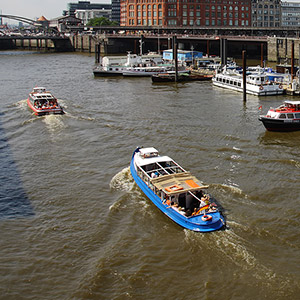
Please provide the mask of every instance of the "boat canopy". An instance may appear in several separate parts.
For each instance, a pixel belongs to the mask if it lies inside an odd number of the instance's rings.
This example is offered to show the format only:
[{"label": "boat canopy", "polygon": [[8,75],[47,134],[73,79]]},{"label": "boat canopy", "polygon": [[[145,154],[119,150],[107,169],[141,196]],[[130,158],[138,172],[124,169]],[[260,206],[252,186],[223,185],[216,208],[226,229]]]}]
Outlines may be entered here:
[{"label": "boat canopy", "polygon": [[190,191],[195,191],[203,189],[208,188],[208,185],[202,185],[198,179],[189,172],[184,172],[180,173],[176,173],[158,177],[154,178],[151,179],[151,182],[157,189],[162,191],[168,195],[172,195]]},{"label": "boat canopy", "polygon": [[296,106],[300,105],[300,101],[299,100],[297,101],[288,100],[284,101],[285,104],[296,105],[298,105]]},{"label": "boat canopy", "polygon": [[34,93],[42,93],[46,92],[46,88],[42,87],[34,87],[33,90]]},{"label": "boat canopy", "polygon": [[158,156],[158,149],[157,151],[154,147],[151,147],[147,148],[142,148],[139,150],[142,157],[147,158],[154,157]]}]

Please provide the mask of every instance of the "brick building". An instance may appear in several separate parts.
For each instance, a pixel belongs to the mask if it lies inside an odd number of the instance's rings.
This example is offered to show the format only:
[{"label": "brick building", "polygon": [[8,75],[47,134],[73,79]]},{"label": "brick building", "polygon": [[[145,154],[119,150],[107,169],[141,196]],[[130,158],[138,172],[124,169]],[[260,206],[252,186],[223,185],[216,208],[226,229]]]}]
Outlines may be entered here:
[{"label": "brick building", "polygon": [[120,26],[159,26],[163,27],[182,26],[219,26],[226,27],[237,26],[246,27],[251,26],[251,0],[120,0]]}]

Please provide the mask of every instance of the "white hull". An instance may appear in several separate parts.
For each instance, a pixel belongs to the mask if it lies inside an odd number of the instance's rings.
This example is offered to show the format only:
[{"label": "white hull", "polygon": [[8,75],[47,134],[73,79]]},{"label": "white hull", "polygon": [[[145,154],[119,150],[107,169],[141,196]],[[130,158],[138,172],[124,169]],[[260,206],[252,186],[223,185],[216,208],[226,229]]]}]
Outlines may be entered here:
[{"label": "white hull", "polygon": [[[260,86],[255,86],[247,84],[246,87],[246,93],[258,96],[267,96],[283,94],[283,89],[268,89],[268,88],[263,86],[263,89],[260,88]],[[214,85],[219,87],[228,89],[240,92],[243,92],[243,87],[239,87],[227,84],[217,82],[212,79],[212,81]]]},{"label": "white hull", "polygon": [[[260,74],[256,75],[251,75],[249,80],[247,76],[246,89],[246,93],[258,96],[266,96],[283,94],[284,90],[281,84],[272,82],[273,83],[266,82],[263,80],[264,76]],[[237,91],[239,92],[243,92],[243,80],[242,76],[238,75],[223,74],[219,73],[212,80],[213,84],[219,87]]]}]

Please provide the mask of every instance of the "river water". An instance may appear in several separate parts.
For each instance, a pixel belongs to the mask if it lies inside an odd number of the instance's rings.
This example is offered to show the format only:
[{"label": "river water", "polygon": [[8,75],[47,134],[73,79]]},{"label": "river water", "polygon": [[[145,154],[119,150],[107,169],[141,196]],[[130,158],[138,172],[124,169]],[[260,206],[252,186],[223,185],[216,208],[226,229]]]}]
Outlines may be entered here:
[{"label": "river water", "polygon": [[[244,299],[296,299],[300,292],[300,195],[299,173],[300,132],[284,133],[267,133],[258,119],[260,105],[263,112],[291,97],[283,96],[264,98],[248,96],[245,105],[242,100],[242,94],[214,87],[210,82],[198,82],[171,84],[153,84],[149,78],[94,78],[92,71],[95,57],[81,54],[49,54],[9,51],[0,53],[1,105],[0,114],[0,232],[0,299]],[[154,146],[163,154],[170,156],[206,184],[210,185],[209,191],[224,208],[228,226],[227,230],[206,234],[196,233],[184,230],[162,214],[145,196],[132,180],[129,168],[131,156],[136,146]],[[44,86],[59,98],[66,111],[66,115],[37,117],[28,110],[26,100],[28,93],[36,85]]]}]

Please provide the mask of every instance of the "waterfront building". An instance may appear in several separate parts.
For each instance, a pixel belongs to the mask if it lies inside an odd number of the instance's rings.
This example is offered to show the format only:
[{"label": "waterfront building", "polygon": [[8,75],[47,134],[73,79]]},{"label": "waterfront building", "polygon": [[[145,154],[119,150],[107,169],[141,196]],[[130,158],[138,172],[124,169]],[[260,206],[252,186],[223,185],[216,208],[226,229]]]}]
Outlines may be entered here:
[{"label": "waterfront building", "polygon": [[[48,28],[49,26],[49,21],[43,16],[42,16],[36,20],[36,23],[40,24],[43,28]],[[19,28],[21,27],[19,22]]]},{"label": "waterfront building", "polygon": [[78,3],[68,3],[67,7],[69,8],[63,12],[63,15],[66,16],[74,16],[75,18],[75,14],[76,10],[100,10],[104,9],[111,10],[111,4],[103,3],[92,3],[89,1],[78,1]]},{"label": "waterfront building", "polygon": [[81,19],[79,19],[74,16],[62,16],[52,19],[49,21],[49,25],[50,27],[58,29],[58,31],[64,31],[70,26],[77,26],[81,24]]},{"label": "waterfront building", "polygon": [[252,0],[251,14],[252,16],[252,26],[255,27],[280,27],[281,25],[281,0]]},{"label": "waterfront building", "polygon": [[75,17],[81,19],[83,24],[86,25],[91,19],[96,18],[104,17],[110,20],[111,20],[111,16],[112,12],[111,9],[88,9],[84,10],[76,9],[75,12]]},{"label": "waterfront building", "polygon": [[112,0],[112,21],[114,21],[118,23],[119,25],[120,23],[120,0]]},{"label": "waterfront building", "polygon": [[300,3],[292,2],[282,2],[281,5],[281,26],[284,27],[299,27],[300,25]]},{"label": "waterfront building", "polygon": [[251,27],[251,0],[235,0],[231,1],[223,0],[214,0],[210,1],[204,0],[146,0],[120,0],[120,26],[155,26],[168,27],[185,26],[189,27],[194,26],[214,26],[231,27],[235,26],[246,27]]}]

